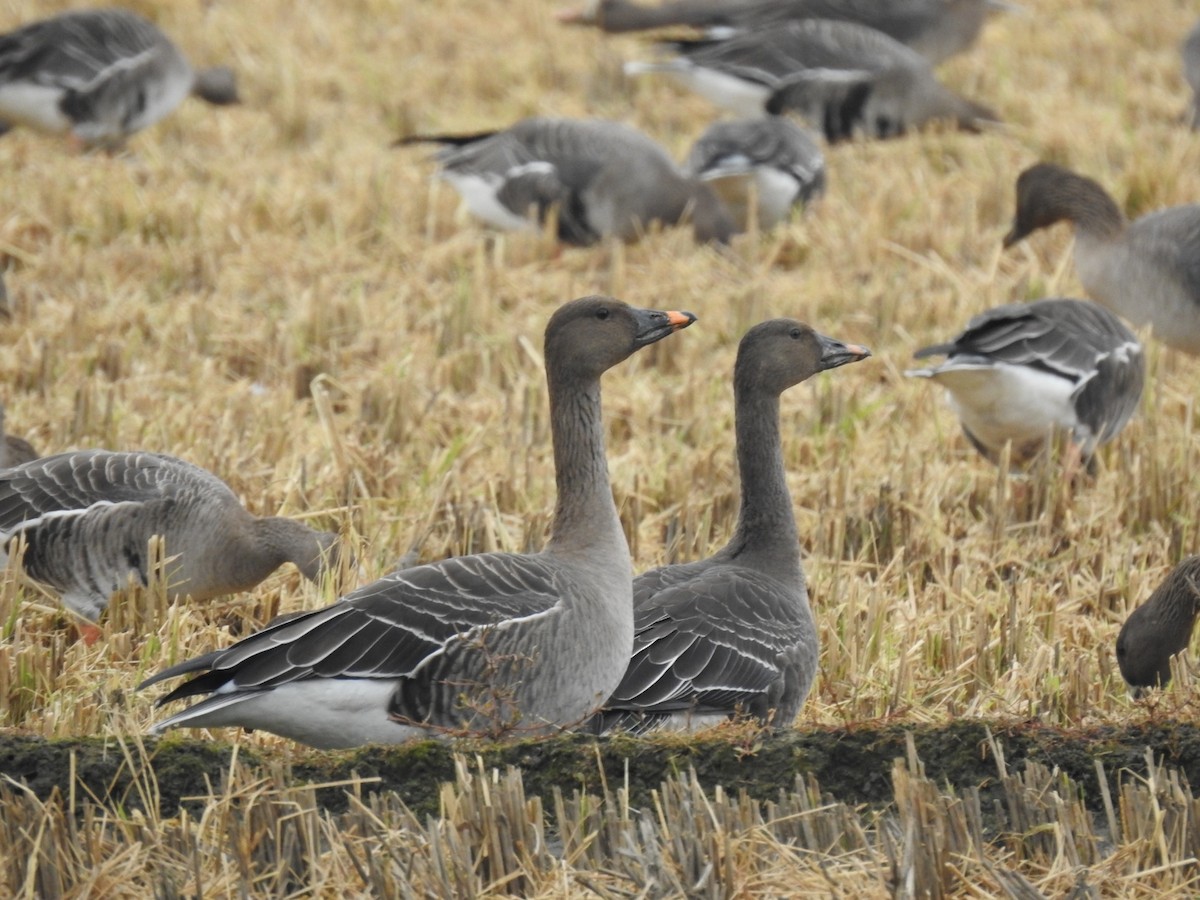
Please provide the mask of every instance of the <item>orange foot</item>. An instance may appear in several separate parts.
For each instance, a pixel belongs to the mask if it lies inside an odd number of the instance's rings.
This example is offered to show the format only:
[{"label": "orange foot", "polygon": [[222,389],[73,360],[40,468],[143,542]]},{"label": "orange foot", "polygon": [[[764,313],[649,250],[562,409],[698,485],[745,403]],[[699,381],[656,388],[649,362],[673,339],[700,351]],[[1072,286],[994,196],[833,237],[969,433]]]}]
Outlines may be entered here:
[{"label": "orange foot", "polygon": [[93,624],[83,624],[78,626],[79,636],[84,644],[89,647],[95,644],[101,638],[103,633],[101,628]]}]

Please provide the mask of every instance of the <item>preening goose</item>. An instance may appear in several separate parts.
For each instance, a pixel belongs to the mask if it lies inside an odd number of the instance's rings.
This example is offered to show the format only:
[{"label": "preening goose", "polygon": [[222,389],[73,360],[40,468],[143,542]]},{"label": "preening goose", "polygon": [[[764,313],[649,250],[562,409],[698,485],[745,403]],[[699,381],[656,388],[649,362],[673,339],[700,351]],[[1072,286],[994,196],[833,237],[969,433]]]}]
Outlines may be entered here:
[{"label": "preening goose", "polygon": [[534,734],[577,723],[596,709],[619,682],[632,645],[632,575],[629,551],[612,498],[605,457],[600,388],[600,375],[638,350],[695,321],[692,314],[635,309],[609,297],[587,297],[565,304],[551,318],[544,338],[558,500],[548,544],[540,554],[485,553],[398,570],[325,608],[276,623],[230,647],[167,669],[142,685],[190,673],[200,673],[162,698],[159,703],[205,694],[207,698],[157,724],[156,728],[238,726],[266,730],[320,748],[348,747],[371,742],[391,743],[460,731]]},{"label": "preening goose", "polygon": [[819,147],[806,130],[788,119],[776,116],[714,122],[699,138],[691,149],[685,168],[691,176],[709,184],[741,228],[748,227],[750,210],[754,208],[759,228],[768,229],[789,217],[794,208],[810,203],[824,194],[826,183],[825,159]]},{"label": "preening goose", "polygon": [[1188,34],[1181,46],[1181,54],[1185,78],[1192,91],[1191,108],[1187,118],[1192,130],[1200,130],[1200,22],[1196,23]]},{"label": "preening goose", "polygon": [[4,406],[0,403],[0,469],[8,468],[38,459],[39,455],[29,442],[19,437],[8,434],[5,427],[6,413]]},{"label": "preening goose", "polygon": [[529,118],[503,130],[470,135],[417,136],[401,139],[400,144],[431,142],[446,145],[435,157],[441,165],[440,176],[456,188],[472,213],[495,227],[512,230],[537,228],[554,209],[559,240],[585,246],[610,236],[625,240],[637,239],[654,221],[671,226],[689,215],[698,242],[727,242],[735,230],[733,221],[707,185],[687,177],[656,142],[631,127],[613,121]]},{"label": "preening goose", "polygon": [[623,0],[594,0],[575,11],[560,13],[560,20],[572,24],[594,25],[610,33],[635,31],[674,25],[692,26],[720,33],[761,30],[799,19],[824,19],[854,22],[877,30],[911,47],[935,64],[970,47],[976,40],[990,11],[1013,8],[1001,0],[788,0],[669,0],[654,6]]},{"label": "preening goose", "polygon": [[52,455],[0,472],[0,543],[8,554],[16,537],[25,539],[24,568],[30,577],[58,591],[66,607],[93,623],[107,606],[112,593],[127,587],[131,574],[144,585],[149,582],[148,542],[153,535],[163,536],[168,559],[166,571],[169,595],[174,599],[188,595],[198,600],[252,588],[285,562],[293,562],[308,579],[317,580],[326,561],[336,564],[336,534],[315,531],[300,522],[280,517],[256,517],[247,511],[224,482],[205,470],[170,456],[155,453],[90,450]]},{"label": "preening goose", "polygon": [[1012,441],[1011,462],[1024,465],[1038,454],[1057,431],[1066,432],[1084,460],[1091,456],[1097,446],[1114,438],[1135,412],[1143,390],[1145,370],[1142,348],[1134,335],[1113,314],[1091,302],[1071,299],[1044,299],[1031,303],[1000,306],[973,318],[965,330],[952,341],[923,348],[914,355],[918,358],[945,354],[946,360],[938,365],[904,373],[912,377],[928,378],[942,385],[969,441],[983,456],[997,463],[1006,442]]},{"label": "preening goose", "polygon": [[177,47],[154,24],[134,13],[119,8],[68,12],[23,26],[0,36],[0,119],[10,125],[24,125],[50,133],[68,133],[86,146],[119,147],[130,134],[155,123],[173,111],[190,92],[211,103],[220,105],[238,102],[234,73],[224,66],[194,71]]},{"label": "preening goose", "polygon": [[1016,212],[1012,227],[1003,240],[1004,247],[1010,247],[1035,231],[1066,219],[1075,228],[1074,259],[1078,277],[1090,297],[1136,325],[1151,324],[1156,338],[1189,354],[1200,354],[1200,205],[1190,204],[1153,212],[1129,223],[1113,199],[1097,182],[1057,165],[1039,162],[1022,172],[1016,181]]},{"label": "preening goose", "polygon": [[1120,630],[1116,645],[1116,654],[1119,668],[1134,697],[1140,697],[1147,688],[1166,686],[1171,678],[1170,658],[1185,650],[1189,644],[1196,618],[1200,611],[1200,556],[1192,556],[1181,561],[1155,590],[1147,602],[1133,610]]},{"label": "preening goose", "polygon": [[[713,103],[745,117],[794,108],[809,118],[814,127],[824,128],[830,140],[839,140],[859,131],[871,136],[887,136],[900,130],[889,121],[884,128],[862,117],[871,112],[886,113],[903,126],[916,127],[955,95],[939,84],[926,58],[875,29],[849,22],[813,19],[793,21],[761,30],[739,34],[726,40],[664,41],[659,46],[678,55],[658,62],[627,62],[626,73],[666,72]],[[848,120],[831,130],[826,120]],[[996,117],[980,105],[977,110],[988,119]],[[855,88],[847,93],[846,82]]]},{"label": "preening goose", "polygon": [[796,523],[787,486],[780,441],[780,393],[819,372],[866,358],[870,352],[862,347],[833,340],[792,319],[774,319],[752,327],[740,342],[734,374],[736,432],[741,498],[737,525],[728,544],[707,560],[652,569],[634,580],[635,629],[634,650],[623,680],[590,726],[600,730],[698,727],[743,712],[778,727],[789,727],[811,688],[818,660],[818,638],[808,601]]}]

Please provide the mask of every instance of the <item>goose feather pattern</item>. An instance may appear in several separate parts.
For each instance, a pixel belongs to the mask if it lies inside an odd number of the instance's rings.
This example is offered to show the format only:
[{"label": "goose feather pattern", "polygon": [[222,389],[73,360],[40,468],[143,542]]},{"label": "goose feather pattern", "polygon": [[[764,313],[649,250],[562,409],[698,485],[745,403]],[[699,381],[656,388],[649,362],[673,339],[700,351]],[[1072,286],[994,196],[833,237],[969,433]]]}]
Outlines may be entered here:
[{"label": "goose feather pattern", "polygon": [[632,576],[628,547],[612,499],[605,460],[599,384],[601,374],[636,351],[695,321],[691,314],[634,309],[612,298],[588,297],[563,305],[547,325],[545,360],[549,386],[558,501],[549,544],[538,554],[485,553],[402,569],[355,591],[325,609],[281,619],[231,647],[170,668],[145,681],[142,687],[180,675],[200,673],[162,698],[159,704],[207,693],[208,697],[157,724],[155,731],[178,726],[263,728],[317,747],[330,748],[459,732],[536,734],[574,724],[593,712],[617,684],[628,660],[632,638]]}]

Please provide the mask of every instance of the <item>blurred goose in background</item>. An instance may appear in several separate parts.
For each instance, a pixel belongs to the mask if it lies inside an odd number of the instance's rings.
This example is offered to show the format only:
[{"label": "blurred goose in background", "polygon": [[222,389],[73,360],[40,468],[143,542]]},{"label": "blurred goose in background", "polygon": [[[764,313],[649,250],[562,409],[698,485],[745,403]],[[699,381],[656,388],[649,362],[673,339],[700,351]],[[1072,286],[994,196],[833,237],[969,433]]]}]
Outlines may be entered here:
[{"label": "blurred goose in background", "polygon": [[127,588],[131,575],[146,586],[152,573],[147,554],[151,536],[162,536],[167,554],[166,575],[168,594],[174,600],[188,595],[197,601],[254,587],[285,562],[293,562],[308,579],[316,581],[327,567],[337,568],[336,534],[316,531],[297,521],[280,517],[256,517],[247,511],[224,482],[203,469],[173,457],[155,453],[90,450],[48,456],[0,472],[0,535],[5,561],[17,537],[24,541],[23,567],[29,577],[56,590],[67,607],[90,622],[97,621],[114,592]]},{"label": "blurred goose in background", "polygon": [[727,242],[736,229],[728,212],[706,185],[685,175],[659,144],[635,129],[614,121],[529,118],[503,130],[466,135],[413,136],[401,139],[397,144],[434,143],[446,145],[434,156],[441,166],[440,177],[452,184],[475,216],[502,230],[536,230],[554,211],[559,239],[569,244],[588,245],[610,236],[629,241],[640,236],[655,222],[671,226],[690,216],[696,239],[701,242]]},{"label": "blurred goose in background", "polygon": [[966,329],[952,341],[923,348],[915,353],[916,359],[945,354],[947,360],[931,368],[907,371],[909,377],[928,378],[942,385],[969,441],[985,458],[998,463],[1005,444],[1011,440],[1013,465],[1029,463],[1058,431],[1066,432],[1081,460],[1089,459],[1097,446],[1116,437],[1136,410],[1144,386],[1145,370],[1142,348],[1134,335],[1110,312],[1088,301],[1069,299],[1044,299],[1031,303],[999,306],[971,319]]},{"label": "blurred goose in background", "polygon": [[853,22],[879,31],[910,47],[935,64],[970,47],[976,41],[989,12],[1015,7],[1000,0],[804,0],[670,0],[654,6],[623,0],[592,0],[587,5],[558,15],[561,21],[572,24],[593,25],[611,33],[635,31],[678,25],[707,29],[711,37],[727,37],[736,32],[762,30],[800,19],[823,19]]},{"label": "blurred goose in background", "polygon": [[639,350],[692,323],[692,314],[637,309],[608,297],[587,297],[565,304],[551,318],[545,333],[545,359],[558,501],[548,544],[540,554],[484,553],[401,569],[355,591],[327,608],[278,621],[227,649],[181,663],[154,676],[141,686],[186,674],[200,673],[162,698],[158,703],[207,694],[205,699],[157,724],[154,728],[238,726],[266,730],[320,748],[348,747],[370,742],[391,743],[463,732],[538,734],[577,724],[599,707],[620,680],[629,659],[633,633],[631,556],[613,500],[606,464],[600,388],[601,375]]},{"label": "blurred goose in background", "polygon": [[[889,135],[898,129],[890,121],[881,128],[861,116],[878,106],[881,112],[911,92],[917,92],[916,109],[910,113],[903,107],[890,113],[901,125],[923,121],[953,93],[939,84],[926,58],[879,31],[849,21],[803,20],[736,35],[728,40],[664,41],[658,46],[678,56],[657,62],[628,62],[624,68],[629,75],[664,71],[717,105],[743,116],[763,115],[770,100],[774,112],[794,108],[808,117],[812,126],[824,129],[832,140],[842,139],[857,130],[868,135]],[[856,86],[852,104],[836,90],[826,99],[810,86],[801,98],[796,90],[775,96],[782,89],[794,84],[802,73],[815,85],[827,81],[839,87],[849,80]],[[885,100],[869,106],[865,99],[893,82],[900,86],[885,93]],[[974,107],[980,117],[995,120],[994,114],[979,105]],[[829,114],[824,107],[835,103],[848,109]],[[839,128],[829,129],[826,119],[839,119]],[[941,113],[948,117],[958,112],[957,107]],[[853,112],[852,121],[840,123]]]},{"label": "blurred goose in background", "polygon": [[741,228],[746,229],[753,209],[759,228],[768,229],[789,217],[794,208],[806,205],[823,195],[826,187],[826,172],[824,156],[813,137],[796,123],[779,116],[714,122],[697,140],[691,149],[684,168],[690,176],[709,184]]},{"label": "blurred goose in background", "polygon": [[1147,602],[1133,610],[1120,630],[1116,645],[1116,654],[1119,668],[1134,698],[1142,696],[1148,688],[1165,687],[1171,679],[1170,659],[1188,647],[1197,616],[1200,612],[1200,556],[1191,556],[1180,562],[1154,591]]},{"label": "blurred goose in background", "polygon": [[869,357],[867,348],[834,340],[793,319],[774,319],[752,327],[740,342],[734,374],[737,453],[741,490],[740,510],[733,535],[727,545],[707,560],[652,569],[634,579],[635,634],[633,655],[620,684],[588,729],[700,728],[743,712],[777,728],[790,727],[813,683],[819,656],[818,635],[810,608],[800,556],[800,543],[785,472],[780,435],[780,394],[820,372]]},{"label": "blurred goose in background", "polygon": [[29,442],[19,437],[8,434],[5,428],[6,413],[4,405],[0,404],[0,458],[0,469],[13,467],[39,458],[39,455]]},{"label": "blurred goose in background", "polygon": [[1012,227],[1002,241],[1006,249],[1038,230],[1066,220],[1074,226],[1074,259],[1078,277],[1090,297],[1136,325],[1151,323],[1155,337],[1170,346],[1194,355],[1200,354],[1200,205],[1192,204],[1155,211],[1129,223],[1111,196],[1095,181],[1054,164],[1038,163],[1021,172],[1016,184],[1016,211]]},{"label": "blurred goose in background", "polygon": [[0,36],[0,120],[9,125],[23,125],[51,133],[67,133],[85,146],[120,147],[128,136],[168,116],[190,92],[217,106],[238,102],[235,75],[226,67],[193,70],[176,46],[153,23],[127,10],[108,9],[69,12],[25,25]]},{"label": "blurred goose in background", "polygon": [[1189,124],[1193,130],[1200,130],[1200,21],[1193,27],[1181,45],[1181,52],[1184,75],[1193,93],[1190,111],[1188,115]]}]

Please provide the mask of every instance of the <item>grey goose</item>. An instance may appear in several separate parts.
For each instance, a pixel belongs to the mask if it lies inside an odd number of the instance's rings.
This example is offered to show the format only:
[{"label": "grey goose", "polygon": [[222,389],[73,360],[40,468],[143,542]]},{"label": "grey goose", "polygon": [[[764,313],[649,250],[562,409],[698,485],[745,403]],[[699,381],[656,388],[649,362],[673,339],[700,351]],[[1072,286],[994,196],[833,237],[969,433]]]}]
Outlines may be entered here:
[{"label": "grey goose", "polygon": [[912,377],[928,378],[943,386],[968,440],[987,459],[998,462],[1006,442],[1012,441],[1011,462],[1017,466],[1030,462],[1057,432],[1066,432],[1082,459],[1089,459],[1097,446],[1116,437],[1136,410],[1144,386],[1145,366],[1141,345],[1125,325],[1110,312],[1088,301],[1055,298],[994,308],[971,319],[966,329],[951,341],[923,348],[915,354],[918,359],[941,354],[947,359],[933,367],[905,372]]},{"label": "grey goose", "polygon": [[747,332],[739,345],[734,374],[736,449],[741,489],[740,511],[732,537],[724,547],[706,560],[651,569],[634,580],[634,650],[623,679],[591,725],[591,730],[700,727],[743,712],[779,728],[790,726],[812,685],[818,661],[818,635],[809,606],[798,533],[786,479],[780,436],[780,394],[816,373],[869,357],[867,348],[834,340],[795,320],[783,318],[760,323]]},{"label": "grey goose", "polygon": [[180,51],[161,30],[140,15],[120,8],[68,12],[24,25],[0,36],[0,120],[9,125],[23,125],[51,133],[67,133],[85,146],[119,147],[130,134],[153,124],[172,112],[190,93],[216,105],[238,102],[235,77],[225,66],[194,71]]},{"label": "grey goose", "polygon": [[741,228],[747,228],[751,208],[761,229],[769,229],[787,218],[795,208],[810,204],[825,193],[826,171],[824,156],[815,139],[797,123],[783,117],[758,117],[713,123],[692,146],[684,168],[691,176],[709,184]]},{"label": "grey goose", "polygon": [[815,19],[794,21],[721,40],[679,40],[660,42],[660,47],[677,55],[661,61],[626,63],[627,73],[665,72],[714,103],[745,117],[796,110],[831,141],[845,140],[858,132],[870,137],[888,137],[916,127],[933,118],[948,118],[973,125],[997,119],[989,109],[957,96],[940,84],[926,58],[875,29],[849,22]]},{"label": "grey goose", "polygon": [[127,588],[131,575],[144,585],[149,582],[148,542],[155,534],[165,539],[167,591],[173,599],[187,596],[201,600],[254,587],[285,562],[293,562],[310,581],[318,579],[326,565],[337,565],[336,534],[315,531],[299,521],[281,517],[257,517],[246,510],[226,484],[208,471],[179,459],[158,453],[88,450],[47,456],[0,472],[0,539],[6,559],[18,537],[24,540],[23,566],[29,576],[59,592],[66,607],[91,622],[97,621],[114,592]]},{"label": "grey goose", "polygon": [[13,467],[39,458],[39,454],[28,441],[21,438],[7,433],[5,426],[6,418],[6,411],[4,405],[0,403],[0,469]]},{"label": "grey goose", "polygon": [[1149,599],[1130,614],[1120,630],[1116,644],[1116,656],[1120,671],[1135,698],[1139,697],[1149,688],[1167,686],[1171,677],[1170,659],[1187,648],[1200,607],[1200,556],[1191,556],[1181,561],[1152,593]]},{"label": "grey goose", "polygon": [[1064,220],[1074,225],[1074,263],[1080,281],[1091,298],[1136,325],[1151,324],[1155,337],[1170,346],[1191,354],[1200,354],[1200,205],[1194,203],[1152,212],[1129,223],[1115,201],[1096,181],[1054,164],[1038,163],[1023,171],[1016,181],[1016,210],[1012,227],[1002,241],[1007,249],[1034,232]]},{"label": "grey goose", "polygon": [[728,212],[705,184],[687,177],[661,146],[637,130],[615,121],[535,117],[520,121],[506,129],[475,134],[415,136],[400,139],[399,144],[430,142],[445,145],[435,156],[440,165],[440,177],[454,186],[472,213],[498,229],[537,229],[554,210],[559,240],[585,246],[607,237],[634,240],[656,222],[671,226],[690,216],[697,241],[727,242],[735,230]]},{"label": "grey goose", "polygon": [[1181,45],[1181,53],[1184,76],[1192,92],[1190,108],[1187,118],[1192,130],[1200,130],[1200,22],[1197,22],[1190,31]]},{"label": "grey goose", "polygon": [[351,593],[329,607],[276,622],[232,646],[176,665],[148,679],[142,687],[185,674],[196,675],[159,700],[159,704],[204,694],[208,697],[157,724],[154,728],[239,726],[265,730],[323,749],[469,732],[536,734],[574,724],[593,712],[617,685],[629,659],[633,636],[631,560],[609,486],[599,388],[602,374],[634,353],[695,321],[691,314],[637,309],[608,297],[587,297],[564,304],[551,318],[545,332],[545,355],[558,498],[549,541],[539,554],[484,553],[401,569]]},{"label": "grey goose", "polygon": [[657,5],[642,4],[626,0],[593,0],[575,11],[561,13],[559,18],[566,23],[592,25],[611,33],[629,32],[676,25],[699,27],[717,33],[758,30],[800,19],[824,19],[854,22],[877,30],[910,47],[935,64],[970,47],[976,40],[990,11],[1013,8],[1001,0],[788,0],[668,0]]}]

